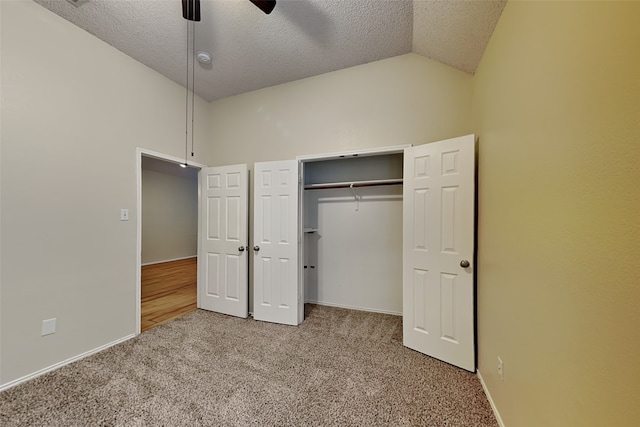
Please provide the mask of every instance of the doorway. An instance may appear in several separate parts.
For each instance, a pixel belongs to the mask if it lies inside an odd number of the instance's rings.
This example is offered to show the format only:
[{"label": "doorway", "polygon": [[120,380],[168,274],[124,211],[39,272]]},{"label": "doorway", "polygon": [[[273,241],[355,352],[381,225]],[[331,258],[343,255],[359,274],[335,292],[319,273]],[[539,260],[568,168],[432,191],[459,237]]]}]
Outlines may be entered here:
[{"label": "doorway", "polygon": [[190,165],[185,168],[179,166],[185,161],[160,154],[138,149],[138,212],[137,313],[137,333],[141,332],[172,320],[196,309],[197,295],[198,212],[199,208],[198,173],[202,165]]}]

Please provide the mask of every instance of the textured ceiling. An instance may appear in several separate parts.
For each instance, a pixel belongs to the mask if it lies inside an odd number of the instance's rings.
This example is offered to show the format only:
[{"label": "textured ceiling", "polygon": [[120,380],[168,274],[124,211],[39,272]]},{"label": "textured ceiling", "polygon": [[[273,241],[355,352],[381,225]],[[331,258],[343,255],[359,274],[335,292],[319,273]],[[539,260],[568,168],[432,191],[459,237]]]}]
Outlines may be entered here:
[{"label": "textured ceiling", "polygon": [[474,73],[480,61],[495,26],[507,1],[444,1],[415,1],[413,8],[414,19],[413,24],[413,46],[412,51],[469,73]]},{"label": "textured ceiling", "polygon": [[[417,53],[470,73],[474,73],[506,0],[437,0],[277,0],[277,4],[271,15],[266,15],[247,0],[201,0],[202,21],[196,24],[196,49],[210,52],[214,58],[211,65],[196,64],[195,90],[201,97],[209,101],[411,52]],[[182,17],[181,0],[90,0],[77,8],[66,0],[34,0],[42,5],[153,69],[184,86],[186,80],[187,22]]]}]

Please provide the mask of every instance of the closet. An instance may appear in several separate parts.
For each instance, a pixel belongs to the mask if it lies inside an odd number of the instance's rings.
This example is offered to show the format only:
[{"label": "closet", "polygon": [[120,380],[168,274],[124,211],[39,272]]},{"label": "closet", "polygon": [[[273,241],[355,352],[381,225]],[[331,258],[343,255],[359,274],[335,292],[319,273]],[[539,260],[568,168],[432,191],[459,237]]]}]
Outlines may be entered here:
[{"label": "closet", "polygon": [[[300,157],[295,160],[254,163],[252,203],[248,203],[248,166],[244,165],[204,168],[200,174],[201,196],[199,254],[198,307],[242,317],[248,317],[248,276],[249,256],[253,262],[250,274],[253,279],[253,316],[255,320],[294,325],[304,322],[304,302],[403,315],[403,342],[406,346],[471,371],[475,369],[474,269],[475,265],[475,136],[467,136],[416,146],[404,146]],[[248,234],[249,206],[253,209],[253,235]]]},{"label": "closet", "polygon": [[303,179],[301,203],[304,290],[304,302],[400,315],[402,311],[402,198],[403,146],[371,151],[300,158]]}]

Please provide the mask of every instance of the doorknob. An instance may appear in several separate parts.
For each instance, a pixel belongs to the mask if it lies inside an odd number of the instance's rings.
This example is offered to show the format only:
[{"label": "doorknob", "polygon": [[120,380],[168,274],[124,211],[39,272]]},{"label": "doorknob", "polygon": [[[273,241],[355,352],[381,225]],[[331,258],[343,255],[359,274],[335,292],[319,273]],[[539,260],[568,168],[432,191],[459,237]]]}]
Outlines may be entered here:
[{"label": "doorknob", "polygon": [[468,268],[470,266],[470,262],[467,260],[461,260],[460,265],[463,268]]},{"label": "doorknob", "polygon": [[245,247],[244,246],[240,246],[238,249],[239,252],[243,252],[245,249]]},{"label": "doorknob", "polygon": [[256,246],[253,247],[254,251],[259,251],[260,249],[260,247],[256,245]]}]

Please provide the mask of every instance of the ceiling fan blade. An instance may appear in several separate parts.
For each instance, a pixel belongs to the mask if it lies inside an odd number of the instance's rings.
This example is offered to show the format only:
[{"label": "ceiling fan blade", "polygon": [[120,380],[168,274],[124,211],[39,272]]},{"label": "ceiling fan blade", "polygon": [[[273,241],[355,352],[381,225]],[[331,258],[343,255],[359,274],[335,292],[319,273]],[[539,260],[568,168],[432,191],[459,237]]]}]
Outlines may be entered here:
[{"label": "ceiling fan blade", "polygon": [[274,8],[276,4],[276,0],[250,0],[251,2],[259,8],[266,14],[270,14],[271,12]]},{"label": "ceiling fan blade", "polygon": [[182,0],[182,6],[183,18],[187,20],[194,21],[201,21],[200,6],[200,0]]}]

